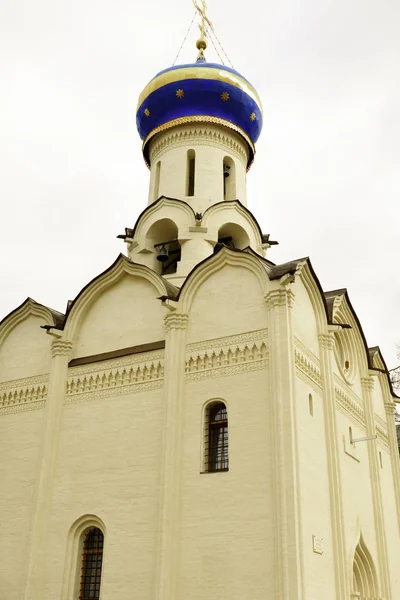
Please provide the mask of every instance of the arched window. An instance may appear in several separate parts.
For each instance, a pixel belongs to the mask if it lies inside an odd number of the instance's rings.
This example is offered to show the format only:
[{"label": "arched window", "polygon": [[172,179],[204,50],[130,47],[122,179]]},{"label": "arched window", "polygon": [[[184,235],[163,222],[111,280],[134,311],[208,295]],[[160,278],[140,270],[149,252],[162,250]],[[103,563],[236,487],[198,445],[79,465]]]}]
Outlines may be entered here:
[{"label": "arched window", "polygon": [[187,154],[187,196],[194,196],[195,186],[195,150],[189,150]]},{"label": "arched window", "polygon": [[92,527],[86,531],[84,536],[82,554],[81,575],[79,600],[98,600],[100,596],[100,589],[102,565],[103,555],[104,537],[100,529],[96,527]]},{"label": "arched window", "polygon": [[222,402],[211,402],[206,409],[205,432],[206,441],[205,446],[205,467],[207,472],[227,471],[229,467],[228,448],[228,421],[226,405]]}]

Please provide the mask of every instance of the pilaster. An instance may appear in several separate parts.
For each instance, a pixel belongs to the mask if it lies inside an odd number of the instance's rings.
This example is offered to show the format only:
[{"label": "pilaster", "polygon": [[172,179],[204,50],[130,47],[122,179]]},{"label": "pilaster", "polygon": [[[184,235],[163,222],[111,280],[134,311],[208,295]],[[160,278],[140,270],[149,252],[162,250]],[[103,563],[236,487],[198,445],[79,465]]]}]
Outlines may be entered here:
[{"label": "pilaster", "polygon": [[164,434],[161,452],[160,508],[159,517],[159,536],[155,596],[155,600],[174,600],[178,597],[177,590],[179,562],[180,558],[179,547],[179,521],[181,497],[181,467],[183,424],[183,406],[186,334],[188,319],[186,314],[171,312],[165,318],[166,343],[164,365]]},{"label": "pilaster", "polygon": [[48,390],[48,395],[44,415],[44,432],[39,461],[38,479],[34,503],[33,523],[31,533],[27,575],[24,596],[24,600],[42,600],[44,585],[44,562],[47,545],[46,541],[50,515],[56,462],[62,418],[63,408],[68,370],[68,361],[72,346],[71,342],[58,338],[53,341],[51,346],[52,358]]},{"label": "pilaster", "polygon": [[[374,518],[375,529],[377,544],[378,562],[380,579],[383,597],[387,600],[391,600],[390,579],[388,569],[387,545],[384,522],[379,468],[376,444],[376,439],[367,440],[369,469],[371,484]],[[366,421],[366,433],[368,437],[374,437],[376,430],[374,416],[372,398],[372,391],[375,383],[371,377],[362,377],[361,380],[363,401]]]},{"label": "pilaster", "polygon": [[391,462],[395,494],[396,506],[399,530],[400,530],[400,460],[399,453],[396,430],[395,421],[394,416],[395,418],[396,407],[392,400],[385,399],[385,408],[387,419],[387,427],[390,450]]},{"label": "pilaster", "polygon": [[294,388],[295,369],[294,364],[294,347],[291,318],[294,295],[289,285],[270,291],[265,298],[268,309],[268,321],[270,352],[269,378],[271,406],[271,435],[273,443],[273,454],[275,462],[273,470],[274,498],[274,515],[276,526],[275,549],[276,588],[275,597],[281,600],[300,600],[305,599],[302,562],[302,540],[299,489],[297,433]]},{"label": "pilaster", "polygon": [[323,382],[323,399],[325,430],[328,470],[330,505],[335,576],[336,596],[337,600],[347,600],[350,595],[349,580],[346,563],[346,548],[344,532],[343,509],[339,451],[336,421],[336,406],[333,370],[333,350],[335,341],[333,332],[319,334],[322,384]]}]

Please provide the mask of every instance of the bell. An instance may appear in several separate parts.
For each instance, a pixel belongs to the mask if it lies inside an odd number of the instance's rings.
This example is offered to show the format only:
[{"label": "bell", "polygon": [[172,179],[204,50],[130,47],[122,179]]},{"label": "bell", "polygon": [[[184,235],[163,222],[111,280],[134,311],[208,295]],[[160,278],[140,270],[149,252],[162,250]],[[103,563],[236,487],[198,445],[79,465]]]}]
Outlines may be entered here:
[{"label": "bell", "polygon": [[166,249],[165,246],[162,246],[158,254],[157,259],[159,262],[163,263],[167,261],[169,257]]}]

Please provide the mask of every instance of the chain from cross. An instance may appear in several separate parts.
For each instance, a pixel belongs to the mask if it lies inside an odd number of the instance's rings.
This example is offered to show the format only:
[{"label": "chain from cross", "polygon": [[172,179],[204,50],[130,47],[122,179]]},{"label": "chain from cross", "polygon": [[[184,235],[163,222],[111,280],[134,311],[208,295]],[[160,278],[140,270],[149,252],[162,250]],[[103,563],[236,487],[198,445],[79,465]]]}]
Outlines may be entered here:
[{"label": "chain from cross", "polygon": [[202,38],[205,39],[207,35],[206,28],[206,23],[212,31],[214,31],[213,26],[206,13],[207,6],[205,0],[200,0],[200,7],[196,0],[192,0],[194,6],[201,18],[201,24],[199,24],[200,33]]}]

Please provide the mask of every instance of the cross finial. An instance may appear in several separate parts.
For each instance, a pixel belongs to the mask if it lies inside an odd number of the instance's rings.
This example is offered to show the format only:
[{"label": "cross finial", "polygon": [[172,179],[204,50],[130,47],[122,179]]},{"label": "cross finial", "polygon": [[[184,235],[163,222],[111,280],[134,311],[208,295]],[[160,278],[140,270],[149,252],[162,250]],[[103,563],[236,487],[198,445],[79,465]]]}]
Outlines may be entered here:
[{"label": "cross finial", "polygon": [[213,31],[213,26],[206,13],[207,6],[205,0],[199,0],[200,6],[197,2],[197,0],[192,0],[193,4],[201,18],[201,22],[199,25],[200,33],[200,37],[196,43],[196,47],[198,48],[199,52],[197,59],[199,61],[205,61],[204,51],[207,47],[207,43],[206,38],[207,37],[206,24]]}]

